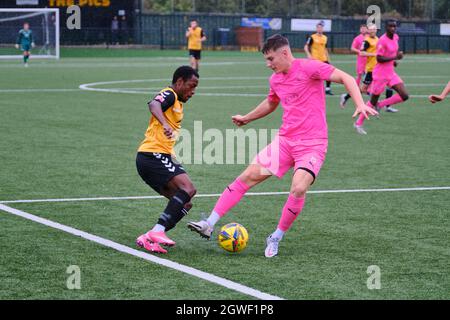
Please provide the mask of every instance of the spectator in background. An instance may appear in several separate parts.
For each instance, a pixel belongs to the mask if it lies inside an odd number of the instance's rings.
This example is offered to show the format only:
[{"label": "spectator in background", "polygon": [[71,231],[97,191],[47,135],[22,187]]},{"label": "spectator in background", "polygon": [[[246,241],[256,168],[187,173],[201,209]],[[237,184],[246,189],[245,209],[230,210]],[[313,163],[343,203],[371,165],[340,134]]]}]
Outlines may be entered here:
[{"label": "spectator in background", "polygon": [[121,17],[120,26],[120,39],[122,44],[128,44],[129,40],[129,35],[128,22],[126,17],[125,15]]},{"label": "spectator in background", "polygon": [[111,42],[114,46],[115,45],[119,44],[119,21],[117,16],[114,16],[112,21],[111,24]]}]

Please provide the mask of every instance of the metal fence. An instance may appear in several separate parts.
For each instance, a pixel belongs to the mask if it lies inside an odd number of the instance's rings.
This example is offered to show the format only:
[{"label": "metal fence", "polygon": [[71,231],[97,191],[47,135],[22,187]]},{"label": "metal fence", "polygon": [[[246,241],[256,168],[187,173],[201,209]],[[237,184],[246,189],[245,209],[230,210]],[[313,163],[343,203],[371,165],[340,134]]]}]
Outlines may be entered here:
[{"label": "metal fence", "polygon": [[[112,31],[110,27],[100,28],[94,28],[84,27],[80,30],[73,30],[61,29],[61,45],[102,45],[129,44],[144,45],[162,49],[177,49],[184,48],[187,43],[185,36],[185,32],[189,23],[193,19],[197,19],[207,35],[208,40],[204,44],[206,50],[230,49],[239,49],[236,34],[236,30],[241,24],[242,15],[182,14],[137,14],[134,19],[133,27]],[[440,23],[431,21],[401,21],[399,30],[401,46],[404,51],[409,53],[432,52],[450,52],[450,36],[440,36]],[[336,18],[332,20],[332,32],[326,33],[329,38],[329,49],[335,53],[348,51],[350,45],[359,28],[359,24],[366,22],[360,19]],[[289,39],[293,48],[299,50],[303,48],[307,36],[311,32],[294,32],[290,31],[291,23],[291,17],[282,17],[281,30],[265,30],[263,36],[267,37],[275,33],[285,34]],[[6,43],[1,35],[12,34],[11,31],[3,30],[0,25],[0,43]],[[415,32],[411,33],[411,30],[420,30],[421,32]]]},{"label": "metal fence", "polygon": [[[144,45],[160,49],[181,49],[186,47],[187,43],[183,29],[168,27],[164,24],[158,27],[149,27],[142,29],[130,29],[125,32],[120,32],[114,35],[109,28],[83,28],[75,33],[71,32],[71,37],[62,41],[62,45],[103,45],[108,46],[118,44],[131,44]],[[450,53],[450,36],[444,36],[436,34],[404,34],[400,33],[400,46],[402,50],[408,53]],[[206,50],[220,50],[225,49],[236,50],[240,48],[237,42],[235,28],[217,28],[207,32],[208,39],[204,44]],[[348,52],[353,39],[357,35],[353,32],[330,32],[325,34],[328,36],[328,48],[333,53],[344,53]],[[284,36],[288,37],[292,48],[299,50],[303,49],[306,39],[310,32],[281,32]],[[264,36],[265,38],[277,32],[272,30],[265,30]]]}]

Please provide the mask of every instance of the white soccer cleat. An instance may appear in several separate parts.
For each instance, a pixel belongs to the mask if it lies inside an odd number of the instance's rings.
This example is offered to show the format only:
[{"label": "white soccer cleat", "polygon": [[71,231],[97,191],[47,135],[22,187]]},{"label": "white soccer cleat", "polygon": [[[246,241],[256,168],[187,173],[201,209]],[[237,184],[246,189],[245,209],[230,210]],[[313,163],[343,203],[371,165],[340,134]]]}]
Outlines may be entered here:
[{"label": "white soccer cleat", "polygon": [[385,109],[386,112],[397,113],[398,111],[398,109],[396,109],[391,106],[387,107]]},{"label": "white soccer cleat", "polygon": [[28,68],[26,67],[29,67],[28,63],[26,63],[25,62],[24,67]]},{"label": "white soccer cleat", "polygon": [[265,251],[265,257],[270,258],[276,256],[278,253],[278,248],[280,240],[279,238],[272,237],[272,235],[271,235],[266,239],[266,243],[267,245]]},{"label": "white soccer cleat", "polygon": [[355,128],[357,133],[363,135],[367,135],[367,133],[364,129],[363,126],[354,124],[354,128]]},{"label": "white soccer cleat", "polygon": [[209,240],[211,239],[211,236],[213,232],[214,228],[211,226],[209,224],[206,220],[200,220],[202,221],[194,222],[188,222],[187,227],[191,230],[196,232],[201,235],[200,236]]},{"label": "white soccer cleat", "polygon": [[345,96],[346,98],[346,94],[341,94],[340,99],[340,108],[343,109],[345,108],[346,101]]}]

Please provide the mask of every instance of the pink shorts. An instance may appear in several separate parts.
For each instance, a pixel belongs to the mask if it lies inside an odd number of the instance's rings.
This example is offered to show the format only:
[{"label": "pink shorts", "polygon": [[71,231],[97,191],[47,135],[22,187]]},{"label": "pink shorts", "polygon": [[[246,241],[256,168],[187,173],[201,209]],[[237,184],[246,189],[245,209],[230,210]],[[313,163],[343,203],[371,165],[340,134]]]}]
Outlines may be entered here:
[{"label": "pink shorts", "polygon": [[380,78],[376,78],[374,75],[373,80],[371,86],[371,94],[378,95],[382,94],[386,87],[391,87],[400,83],[403,83],[402,79],[394,72],[391,77]]},{"label": "pink shorts", "polygon": [[258,164],[270,171],[271,173],[279,178],[283,177],[291,168],[302,169],[310,173],[314,179],[317,177],[325,158],[327,151],[328,139],[308,139],[310,140],[291,139],[277,135],[272,142],[259,152],[253,160],[252,164]]}]

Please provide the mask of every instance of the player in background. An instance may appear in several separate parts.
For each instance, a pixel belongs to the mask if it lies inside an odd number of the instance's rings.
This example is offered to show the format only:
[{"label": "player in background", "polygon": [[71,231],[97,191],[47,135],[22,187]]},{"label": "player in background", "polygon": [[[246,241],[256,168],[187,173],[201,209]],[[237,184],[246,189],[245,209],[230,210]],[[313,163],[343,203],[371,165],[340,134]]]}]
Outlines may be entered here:
[{"label": "player in background", "polygon": [[364,77],[363,82],[360,87],[362,93],[367,93],[368,89],[372,82],[372,73],[375,66],[377,62],[376,57],[376,51],[378,40],[379,40],[376,34],[377,32],[377,28],[375,24],[373,24],[368,26],[368,34],[361,45],[360,51],[360,55],[365,56],[366,58],[366,63],[364,73]]},{"label": "player in background", "polygon": [[30,23],[26,22],[23,25],[23,29],[20,30],[17,39],[15,47],[23,52],[23,58],[24,66],[28,68],[28,62],[31,52],[31,48],[34,48],[35,46],[33,38],[33,34],[29,24]]},{"label": "player in background", "polygon": [[259,105],[246,115],[234,115],[231,120],[239,127],[266,116],[275,111],[280,102],[283,108],[282,124],[278,134],[271,143],[257,155],[253,161],[236,180],[226,187],[207,220],[188,223],[188,227],[205,238],[210,238],[215,224],[235,206],[249,189],[264,181],[273,175],[279,178],[283,177],[289,169],[294,168],[294,172],[289,196],[282,211],[278,226],[275,231],[267,238],[266,257],[277,256],[279,243],[303,208],[307,191],[316,178],[325,159],[328,143],[328,132],[326,118],[326,101],[323,86],[323,81],[330,81],[343,84],[351,95],[356,106],[356,110],[353,116],[360,114],[366,117],[377,114],[376,110],[365,105],[359,89],[353,77],[329,64],[314,59],[297,59],[293,57],[287,38],[277,34],[267,39],[262,49],[267,67],[274,71],[270,79],[270,87],[268,95]]},{"label": "player in background", "polygon": [[[361,54],[361,47],[368,32],[366,24],[360,24],[360,34],[353,39],[350,50],[357,55],[356,64],[356,81],[359,87],[364,73],[367,57]],[[340,100],[340,107],[344,109],[346,102],[350,99],[351,95],[347,93],[341,95]]]},{"label": "player in background", "polygon": [[188,47],[191,67],[198,72],[199,70],[199,63],[201,59],[202,42],[206,41],[206,36],[201,27],[198,26],[198,22],[195,20],[190,21],[190,26],[186,32],[186,37],[188,40]]},{"label": "player in background", "polygon": [[161,245],[170,246],[176,245],[174,241],[167,237],[165,233],[174,227],[187,213],[192,206],[191,200],[197,192],[184,168],[176,161],[173,148],[183,120],[184,105],[194,94],[199,81],[199,74],[189,66],[181,66],[174,72],[171,86],[164,88],[147,104],[152,115],[145,136],[138,150],[136,161],[137,170],[142,179],[153,189],[170,200],[157,222],[151,230],[137,238],[136,244],[152,252],[161,253],[168,253]]},{"label": "player in background", "polygon": [[[399,46],[398,42],[399,38],[396,33],[397,25],[396,21],[392,20],[387,21],[385,26],[386,32],[380,38],[377,45],[376,57],[377,61],[372,73],[373,81],[372,81],[370,101],[368,103],[369,106],[380,109],[385,107],[404,102],[409,98],[409,94],[407,92],[402,79],[397,74],[394,69],[396,65],[396,61],[403,59],[403,52],[399,50]],[[390,87],[396,91],[396,94],[379,102],[378,103],[379,97],[386,87]],[[363,125],[365,118],[360,116],[354,125],[358,133],[367,134],[363,127]]]},{"label": "player in background", "polygon": [[431,95],[428,97],[430,102],[433,103],[439,102],[445,99],[445,97],[449,94],[450,90],[450,80],[447,84],[447,86],[445,87],[440,95]]},{"label": "player in background", "polygon": [[[315,59],[323,62],[329,64],[330,60],[329,53],[327,47],[327,36],[323,33],[324,25],[324,21],[320,21],[316,26],[316,33],[309,36],[304,47],[305,53],[309,59]],[[331,81],[326,81],[326,94],[333,95],[331,88]]]}]

